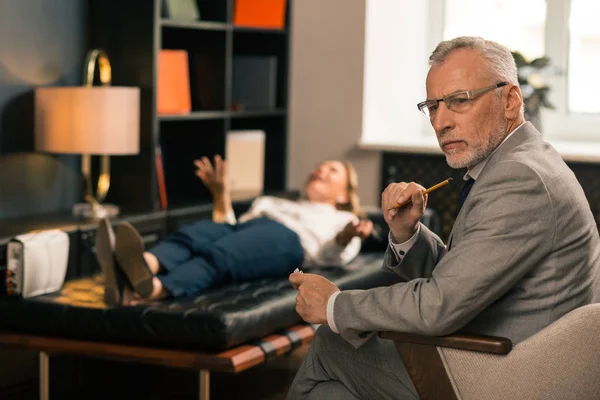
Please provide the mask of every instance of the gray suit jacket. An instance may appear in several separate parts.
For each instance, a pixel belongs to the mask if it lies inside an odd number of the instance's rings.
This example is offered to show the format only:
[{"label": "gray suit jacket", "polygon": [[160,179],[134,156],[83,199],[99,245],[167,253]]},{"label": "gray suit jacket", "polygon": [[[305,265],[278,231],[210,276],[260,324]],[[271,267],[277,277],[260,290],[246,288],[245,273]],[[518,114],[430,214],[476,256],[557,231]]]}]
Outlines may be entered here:
[{"label": "gray suit jacket", "polygon": [[594,301],[600,279],[600,244],[597,227],[583,191],[576,178],[557,152],[546,142],[528,121],[510,136],[491,157],[476,181],[454,224],[447,248],[442,241],[422,224],[417,242],[399,265],[389,247],[386,253],[384,267],[400,276],[405,281],[389,287],[361,290],[341,291],[334,303],[335,324],[341,335],[355,346],[361,345],[372,331],[396,331],[438,336],[458,331],[507,337],[516,343],[532,335],[575,308]]}]

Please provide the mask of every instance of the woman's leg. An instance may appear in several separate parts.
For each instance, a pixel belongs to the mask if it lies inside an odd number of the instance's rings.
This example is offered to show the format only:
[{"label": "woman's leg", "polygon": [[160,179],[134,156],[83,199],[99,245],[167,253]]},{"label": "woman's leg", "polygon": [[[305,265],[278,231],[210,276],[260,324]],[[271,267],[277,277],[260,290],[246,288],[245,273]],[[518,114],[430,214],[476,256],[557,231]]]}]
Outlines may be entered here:
[{"label": "woman's leg", "polygon": [[189,224],[184,226],[172,234],[168,236],[146,252],[145,258],[152,271],[156,274],[159,269],[156,264],[155,260],[168,272],[193,258],[198,252],[202,252],[209,248],[213,242],[233,232],[233,227],[227,224],[217,223],[207,220]]},{"label": "woman's leg", "polygon": [[152,249],[152,253],[145,252],[143,239],[132,225],[126,222],[119,224],[116,231],[115,255],[119,266],[136,292],[143,298],[152,299],[160,299],[166,297],[168,288],[163,287],[162,282],[155,277],[159,269],[158,261],[166,271],[176,268],[180,262],[186,263],[197,251],[211,247],[211,242],[225,235],[232,231],[231,225],[217,224],[210,221],[202,221],[197,223],[185,226],[165,239]]},{"label": "woman's leg", "polygon": [[[207,289],[223,279],[219,277],[219,271],[213,265],[209,264],[202,255],[192,258],[165,274],[159,274],[154,277],[161,287],[164,293],[157,293],[157,299],[164,298],[161,294],[169,295],[174,297],[195,295]],[[158,289],[158,285],[155,282],[154,287]]]},{"label": "woman's leg", "polygon": [[235,232],[216,241],[207,250],[205,254],[208,262],[218,268],[223,269],[224,278],[233,281],[246,281],[268,277],[286,276],[302,264],[304,257],[304,252],[298,235],[293,231],[278,222],[265,218],[259,218],[237,225]]},{"label": "woman's leg", "polygon": [[234,231],[202,249],[197,255],[166,274],[157,276],[163,285],[173,296],[194,295],[212,286],[229,281],[246,281],[265,277],[286,276],[302,263],[304,255],[300,241],[296,233],[274,221],[261,218],[234,226]]}]

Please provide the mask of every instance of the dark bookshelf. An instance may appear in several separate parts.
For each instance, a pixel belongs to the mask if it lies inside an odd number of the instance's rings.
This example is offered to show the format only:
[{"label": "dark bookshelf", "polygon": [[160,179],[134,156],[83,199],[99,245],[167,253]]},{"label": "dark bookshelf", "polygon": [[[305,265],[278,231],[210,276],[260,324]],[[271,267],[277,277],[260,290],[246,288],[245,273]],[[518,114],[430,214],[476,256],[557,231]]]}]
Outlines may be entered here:
[{"label": "dark bookshelf", "polygon": [[[111,62],[114,85],[141,87],[141,128],[140,155],[112,158],[112,185],[106,201],[119,204],[125,212],[146,212],[160,210],[160,205],[155,160],[155,149],[160,145],[169,210],[210,202],[210,194],[195,175],[193,160],[203,156],[224,155],[226,133],[231,130],[263,130],[266,135],[264,192],[284,192],[287,161],[288,125],[288,84],[291,0],[287,1],[285,29],[277,30],[234,26],[233,21],[235,0],[196,0],[201,20],[194,21],[167,19],[160,0],[90,0],[90,47],[106,49]],[[232,63],[235,56],[264,56],[276,59],[276,86],[274,107],[266,109],[245,109],[232,104]],[[158,56],[161,49],[178,49],[188,51],[192,108],[191,113],[160,115],[156,111],[157,97]]]}]

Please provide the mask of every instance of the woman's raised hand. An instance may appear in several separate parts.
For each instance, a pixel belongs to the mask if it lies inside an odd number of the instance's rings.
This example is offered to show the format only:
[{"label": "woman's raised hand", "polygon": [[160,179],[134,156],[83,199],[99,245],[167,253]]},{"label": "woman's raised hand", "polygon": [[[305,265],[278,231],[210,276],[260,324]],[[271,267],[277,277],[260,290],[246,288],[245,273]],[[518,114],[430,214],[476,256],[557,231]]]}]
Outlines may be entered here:
[{"label": "woman's raised hand", "polygon": [[199,160],[195,160],[194,163],[197,169],[195,173],[202,181],[211,193],[214,198],[221,198],[224,196],[229,194],[229,186],[226,162],[222,158],[219,154],[214,157],[214,168],[208,157],[203,157]]}]

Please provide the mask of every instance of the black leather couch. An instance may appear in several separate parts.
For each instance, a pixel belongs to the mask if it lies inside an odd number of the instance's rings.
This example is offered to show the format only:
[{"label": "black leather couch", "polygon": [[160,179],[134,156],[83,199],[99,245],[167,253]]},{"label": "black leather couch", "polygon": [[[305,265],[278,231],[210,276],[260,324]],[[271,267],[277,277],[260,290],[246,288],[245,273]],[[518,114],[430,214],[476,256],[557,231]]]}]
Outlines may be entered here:
[{"label": "black leather couch", "polygon": [[[231,284],[216,288],[198,296],[179,298],[151,304],[111,308],[106,308],[102,304],[71,301],[86,296],[92,291],[101,293],[100,281],[91,279],[83,280],[81,286],[69,289],[71,294],[55,293],[25,300],[10,298],[0,299],[0,331],[99,341],[214,351],[220,351],[282,330],[301,321],[295,310],[295,291],[285,277],[277,279],[264,279],[251,282]],[[328,267],[304,271],[321,274],[343,289],[364,289],[391,284],[397,281],[397,276],[381,269],[384,251],[387,245],[388,228],[380,212],[371,212],[368,216],[374,223],[377,237],[372,236],[365,240],[361,253],[346,268]],[[422,221],[435,232],[440,232],[440,220],[432,210],[427,211]]]}]

